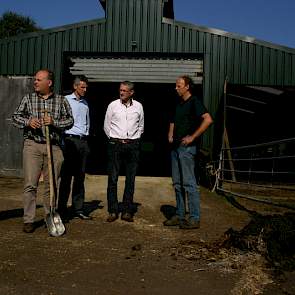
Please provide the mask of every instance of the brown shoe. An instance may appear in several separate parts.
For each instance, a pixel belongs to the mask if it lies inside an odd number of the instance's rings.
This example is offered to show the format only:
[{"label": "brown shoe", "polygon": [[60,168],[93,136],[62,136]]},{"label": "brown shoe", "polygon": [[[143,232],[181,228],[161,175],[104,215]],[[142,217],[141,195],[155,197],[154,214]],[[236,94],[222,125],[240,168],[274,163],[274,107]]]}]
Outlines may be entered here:
[{"label": "brown shoe", "polygon": [[196,229],[200,228],[200,221],[195,220],[191,220],[187,221],[188,220],[182,220],[180,223],[179,228],[182,229]]},{"label": "brown shoe", "polygon": [[129,213],[124,213],[123,215],[122,213],[121,219],[128,222],[133,222],[134,221],[133,216]]},{"label": "brown shoe", "polygon": [[180,220],[178,216],[175,215],[170,218],[172,219],[168,219],[163,222],[163,225],[166,226],[176,226],[180,224]]},{"label": "brown shoe", "polygon": [[108,222],[114,222],[117,218],[118,220],[118,215],[115,213],[110,213],[106,220]]},{"label": "brown shoe", "polygon": [[23,232],[28,233],[32,233],[36,230],[35,229],[34,223],[24,223],[23,228]]}]

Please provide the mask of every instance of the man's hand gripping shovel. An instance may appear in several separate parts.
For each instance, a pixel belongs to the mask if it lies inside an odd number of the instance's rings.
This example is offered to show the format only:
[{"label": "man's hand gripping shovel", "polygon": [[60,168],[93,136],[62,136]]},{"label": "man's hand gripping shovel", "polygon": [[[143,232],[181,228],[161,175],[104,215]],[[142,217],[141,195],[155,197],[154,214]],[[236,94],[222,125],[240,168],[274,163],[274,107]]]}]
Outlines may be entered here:
[{"label": "man's hand gripping shovel", "polygon": [[[49,126],[45,125],[46,147],[47,147],[48,169],[49,180],[50,192],[50,210],[48,214],[46,215],[45,220],[49,234],[52,236],[57,237],[63,235],[65,232],[65,227],[59,214],[55,211],[56,209],[56,194],[54,186],[52,156],[50,139]],[[45,109],[44,114],[46,116],[48,115],[48,111],[46,110]]]}]

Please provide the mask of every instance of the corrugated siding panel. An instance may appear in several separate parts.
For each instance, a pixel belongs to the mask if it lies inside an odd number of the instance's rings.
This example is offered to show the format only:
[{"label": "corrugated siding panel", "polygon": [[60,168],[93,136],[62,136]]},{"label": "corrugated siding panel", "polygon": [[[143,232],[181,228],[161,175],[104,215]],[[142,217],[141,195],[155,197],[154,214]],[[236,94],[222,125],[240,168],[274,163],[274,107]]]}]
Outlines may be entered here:
[{"label": "corrugated siding panel", "polygon": [[248,44],[248,48],[249,52],[248,57],[249,55],[248,66],[247,73],[248,71],[247,79],[249,84],[253,84],[255,80],[254,71],[253,69],[255,64],[255,45],[253,44]]},{"label": "corrugated siding panel", "polygon": [[293,67],[292,66],[292,57],[289,53],[288,56],[286,53],[286,58],[287,60],[285,66],[285,79],[287,83],[287,84],[291,85],[292,83],[292,77],[294,80],[295,68]]},{"label": "corrugated siding panel", "polygon": [[36,69],[43,67],[42,66],[42,36],[38,36],[36,42],[35,60],[34,71],[35,73]]},{"label": "corrugated siding panel", "polygon": [[80,26],[71,26],[67,28],[55,30],[42,31],[39,33],[34,33],[4,40],[0,40],[0,75],[31,75],[37,70],[41,68],[51,68],[56,74],[56,89],[60,89],[62,62],[63,51],[91,51],[96,52],[105,50],[105,20],[99,20],[95,22],[90,22]]},{"label": "corrugated siding panel", "polygon": [[277,57],[277,71],[276,84],[280,85],[284,84],[282,83],[283,79],[283,72],[284,60],[284,56],[283,52],[279,51],[281,52],[278,52]]},{"label": "corrugated siding panel", "polygon": [[141,8],[141,15],[143,24],[142,29],[143,38],[142,41],[142,46],[141,48],[143,52],[148,52],[150,47],[150,41],[149,43],[150,34],[149,29],[150,25],[153,20],[154,19],[149,18],[151,15],[150,16],[149,3],[147,0],[144,0],[142,1],[143,5]]},{"label": "corrugated siding panel", "polygon": [[[106,32],[107,36],[105,40],[107,44],[106,51],[121,52],[139,51],[142,52],[155,52],[161,50],[162,34],[161,36],[162,17],[162,13],[161,9],[162,5],[161,1],[155,0],[144,0],[140,1],[134,0],[124,0],[120,1],[112,0],[107,1],[107,7],[106,11],[107,17]],[[136,41],[137,46],[132,46],[132,41]]]},{"label": "corrugated siding panel", "polygon": [[[220,74],[219,77],[219,84],[224,82],[224,79],[221,78],[222,76],[225,77],[227,72],[227,60],[226,51],[227,39],[225,38],[220,38],[219,49],[220,54],[219,57]],[[223,56],[224,58],[221,57]]]},{"label": "corrugated siding panel", "polygon": [[140,1],[136,1],[134,6],[135,8],[135,13],[133,27],[134,25],[134,32],[133,39],[138,41],[139,44],[143,43],[141,41],[142,35],[142,24],[143,24],[141,20],[142,20],[141,5],[139,2]]},{"label": "corrugated siding panel", "polygon": [[175,83],[176,78],[182,75],[189,74],[191,75],[195,83],[199,84],[202,83],[203,63],[201,60],[187,60],[181,59],[177,60],[167,59],[124,59],[116,58],[118,59],[104,58],[73,58],[71,59],[74,64],[70,69],[73,75],[81,74],[87,76],[90,81],[95,82],[119,82],[125,80],[129,80],[135,82],[164,83]]},{"label": "corrugated siding panel", "polygon": [[295,59],[294,57],[290,55],[290,59],[292,60],[290,64],[290,69],[291,75],[288,76],[291,78],[290,86],[293,82],[294,84],[295,78]]},{"label": "corrugated siding panel", "polygon": [[21,46],[22,52],[21,63],[21,67],[20,74],[22,75],[26,75],[24,74],[29,73],[29,69],[27,68],[28,62],[28,43],[30,39],[29,38],[27,39],[23,39],[22,42]]},{"label": "corrugated siding panel", "polygon": [[22,55],[21,46],[21,42],[19,39],[14,42],[15,44],[15,49],[14,53],[15,53],[13,60],[12,58],[13,64],[12,69],[13,73],[19,73],[20,71],[20,62]]},{"label": "corrugated siding panel", "polygon": [[29,77],[17,78],[8,78],[0,77],[0,83],[1,87],[0,96],[0,102],[1,106],[0,113],[0,126],[1,124],[0,133],[0,175],[15,175],[22,176],[22,149],[23,141],[22,130],[14,127],[11,120],[11,115],[15,110],[21,99],[31,85],[31,80]]},{"label": "corrugated siding panel", "polygon": [[269,84],[269,69],[270,63],[269,48],[263,48],[262,51],[262,84]]},{"label": "corrugated siding panel", "polygon": [[55,42],[55,53],[53,53],[55,57],[55,61],[54,70],[56,72],[60,72],[61,74],[62,70],[63,61],[62,58],[64,45],[63,43],[63,39],[64,33],[60,32],[59,31],[56,35]]},{"label": "corrugated siding panel", "polygon": [[3,43],[2,45],[1,43],[0,59],[1,57],[0,67],[1,73],[6,74],[7,72],[7,51],[8,53],[6,46],[7,48],[7,43]]},{"label": "corrugated siding panel", "polygon": [[[238,83],[294,84],[294,55],[270,48],[237,40],[223,36],[219,36],[206,32],[199,31],[190,27],[181,26],[176,23],[168,24],[159,22],[161,11],[158,1],[117,1],[113,0],[114,4],[112,8],[107,11],[111,20],[107,24],[108,30],[105,30],[105,24],[100,22],[74,26],[56,31],[46,31],[32,36],[0,41],[1,47],[1,74],[24,74],[31,73],[41,66],[56,67],[61,61],[61,51],[91,51],[95,52],[104,51],[127,52],[134,50],[131,45],[132,41],[137,41],[136,52],[183,52],[202,53],[210,57],[210,69],[218,64],[220,68],[211,75],[219,75],[219,80],[224,78],[225,74],[230,76],[231,81]],[[212,60],[211,54],[216,55]],[[209,77],[215,79],[216,77]]]}]

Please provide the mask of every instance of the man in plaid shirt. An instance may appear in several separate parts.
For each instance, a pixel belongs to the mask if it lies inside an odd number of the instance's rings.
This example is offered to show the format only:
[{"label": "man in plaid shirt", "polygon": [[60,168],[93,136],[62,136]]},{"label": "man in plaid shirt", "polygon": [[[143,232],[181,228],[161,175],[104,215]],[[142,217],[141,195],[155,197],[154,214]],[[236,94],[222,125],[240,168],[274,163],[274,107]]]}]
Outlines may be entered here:
[{"label": "man in plaid shirt", "polygon": [[60,171],[63,160],[63,155],[60,147],[61,143],[61,136],[63,131],[72,127],[73,123],[72,111],[70,105],[64,97],[53,93],[54,73],[47,69],[42,69],[35,74],[34,83],[34,88],[35,92],[25,95],[14,113],[12,117],[14,125],[19,128],[23,129],[24,135],[23,160],[24,180],[24,221],[23,232],[30,233],[35,230],[34,219],[35,219],[37,190],[39,178],[42,170],[44,177],[44,184],[43,201],[45,214],[49,213],[49,193],[48,166],[45,131],[45,125],[49,126],[52,149],[53,162],[55,181],[56,185],[60,174]]}]

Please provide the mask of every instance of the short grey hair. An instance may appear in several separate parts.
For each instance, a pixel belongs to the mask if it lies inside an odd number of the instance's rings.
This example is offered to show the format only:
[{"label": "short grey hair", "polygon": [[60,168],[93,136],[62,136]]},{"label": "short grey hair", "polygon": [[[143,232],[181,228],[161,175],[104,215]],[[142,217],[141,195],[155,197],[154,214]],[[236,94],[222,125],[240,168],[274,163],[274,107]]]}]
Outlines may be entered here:
[{"label": "short grey hair", "polygon": [[82,75],[78,76],[76,76],[73,81],[74,86],[75,85],[79,85],[81,81],[82,82],[85,82],[88,86],[88,80],[86,76]]},{"label": "short grey hair", "polygon": [[124,81],[119,84],[127,86],[130,91],[133,90],[134,91],[135,84],[132,82],[128,81]]}]

